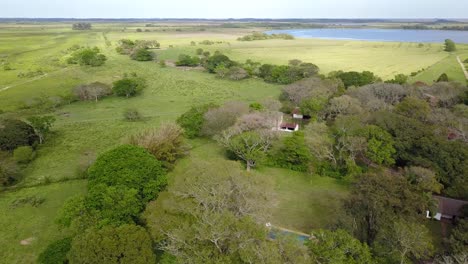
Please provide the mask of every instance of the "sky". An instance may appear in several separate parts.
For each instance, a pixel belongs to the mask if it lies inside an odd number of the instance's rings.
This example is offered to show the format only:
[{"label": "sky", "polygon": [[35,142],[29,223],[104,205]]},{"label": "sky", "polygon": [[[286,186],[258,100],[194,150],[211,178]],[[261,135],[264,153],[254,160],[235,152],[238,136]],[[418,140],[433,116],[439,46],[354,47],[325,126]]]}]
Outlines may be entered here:
[{"label": "sky", "polygon": [[217,0],[73,0],[0,0],[0,17],[63,18],[468,18],[468,0],[233,0],[227,1]]}]

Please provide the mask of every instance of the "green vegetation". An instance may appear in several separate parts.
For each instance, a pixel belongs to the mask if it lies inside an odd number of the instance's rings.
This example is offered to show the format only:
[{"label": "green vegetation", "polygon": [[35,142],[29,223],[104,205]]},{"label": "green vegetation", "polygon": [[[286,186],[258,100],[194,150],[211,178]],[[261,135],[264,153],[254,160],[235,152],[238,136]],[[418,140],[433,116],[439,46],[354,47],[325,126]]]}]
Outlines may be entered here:
[{"label": "green vegetation", "polygon": [[294,38],[295,37],[289,34],[269,34],[257,32],[252,33],[252,34],[241,37],[240,37],[236,40],[241,41],[248,41],[261,40],[274,39],[278,39],[293,40]]},{"label": "green vegetation", "polygon": [[[203,32],[199,28],[174,26],[143,33],[135,33],[145,25],[96,23],[91,30],[72,30],[70,24],[45,24],[42,28],[32,24],[0,26],[2,66],[0,92],[0,146],[0,182],[5,188],[0,199],[0,210],[9,214],[0,218],[4,230],[0,238],[0,258],[8,263],[56,263],[67,259],[71,264],[126,257],[133,263],[148,263],[158,259],[183,261],[197,254],[199,261],[255,262],[259,259],[295,263],[309,263],[311,259],[334,263],[367,263],[371,255],[375,262],[421,261],[434,253],[426,228],[420,224],[420,211],[432,207],[430,194],[438,193],[457,198],[466,198],[466,153],[463,140],[466,87],[445,81],[465,81],[455,55],[466,56],[466,45],[458,45],[456,52],[446,54],[440,44],[394,43],[373,43],[346,41],[266,39],[262,41],[234,41],[239,37],[253,32],[251,28],[204,27]],[[281,236],[271,239],[265,223],[318,236],[323,247],[301,245],[295,237]],[[300,123],[300,132],[279,134],[274,131],[280,121]],[[460,224],[452,235],[450,253],[459,250],[466,225]],[[194,66],[202,65],[209,73],[186,67],[173,67],[178,58]],[[224,233],[218,243],[227,250],[219,252],[210,239],[219,231]],[[309,120],[292,120],[288,114],[300,110]],[[448,76],[443,82],[432,84],[443,72]],[[205,188],[212,189],[214,196],[206,196]],[[155,54],[161,64],[152,62]],[[110,242],[94,244],[88,240]],[[214,210],[202,210],[204,204]],[[247,241],[246,248],[236,246]],[[426,84],[410,85],[423,80]]]},{"label": "green vegetation", "polygon": [[444,51],[451,52],[452,52],[456,51],[456,46],[455,42],[449,39],[446,39],[445,42]]}]

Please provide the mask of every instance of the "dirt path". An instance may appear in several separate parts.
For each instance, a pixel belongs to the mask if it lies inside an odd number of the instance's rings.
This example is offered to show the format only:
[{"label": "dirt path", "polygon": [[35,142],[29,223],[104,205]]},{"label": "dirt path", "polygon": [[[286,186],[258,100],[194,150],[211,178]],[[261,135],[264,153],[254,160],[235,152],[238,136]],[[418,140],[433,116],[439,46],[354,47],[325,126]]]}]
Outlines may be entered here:
[{"label": "dirt path", "polygon": [[467,69],[466,69],[464,64],[461,60],[459,56],[457,56],[457,60],[460,65],[461,66],[464,73],[466,79],[468,80],[468,73]]},{"label": "dirt path", "polygon": [[29,83],[42,79],[48,76],[50,75],[48,74],[54,74],[60,72],[61,72],[68,69],[69,68],[64,68],[53,72],[47,73],[44,74],[33,78],[22,82],[17,83],[7,86],[0,88],[0,92],[2,92],[15,87]]}]

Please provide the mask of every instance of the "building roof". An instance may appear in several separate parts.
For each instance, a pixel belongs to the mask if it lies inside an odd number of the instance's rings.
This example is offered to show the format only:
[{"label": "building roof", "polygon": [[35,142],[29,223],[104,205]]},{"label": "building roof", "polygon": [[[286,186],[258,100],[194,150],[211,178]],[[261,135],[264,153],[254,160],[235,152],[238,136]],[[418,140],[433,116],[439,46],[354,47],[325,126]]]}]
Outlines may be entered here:
[{"label": "building roof", "polygon": [[434,196],[436,195],[432,196],[437,200],[438,204],[438,212],[444,215],[457,216],[461,216],[461,210],[464,205],[468,204],[468,201],[459,200],[440,196]]},{"label": "building roof", "polygon": [[298,124],[292,123],[283,123],[279,126],[282,128],[286,128],[295,129],[297,125]]}]

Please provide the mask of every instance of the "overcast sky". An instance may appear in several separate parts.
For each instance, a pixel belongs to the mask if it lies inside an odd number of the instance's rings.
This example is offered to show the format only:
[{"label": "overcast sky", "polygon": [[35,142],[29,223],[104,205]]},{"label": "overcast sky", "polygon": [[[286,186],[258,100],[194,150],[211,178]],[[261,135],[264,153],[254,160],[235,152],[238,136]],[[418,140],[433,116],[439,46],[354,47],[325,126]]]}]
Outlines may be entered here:
[{"label": "overcast sky", "polygon": [[0,17],[41,17],[48,18],[52,17],[75,18],[468,18],[468,0],[232,0],[228,1],[218,0],[0,0]]}]

